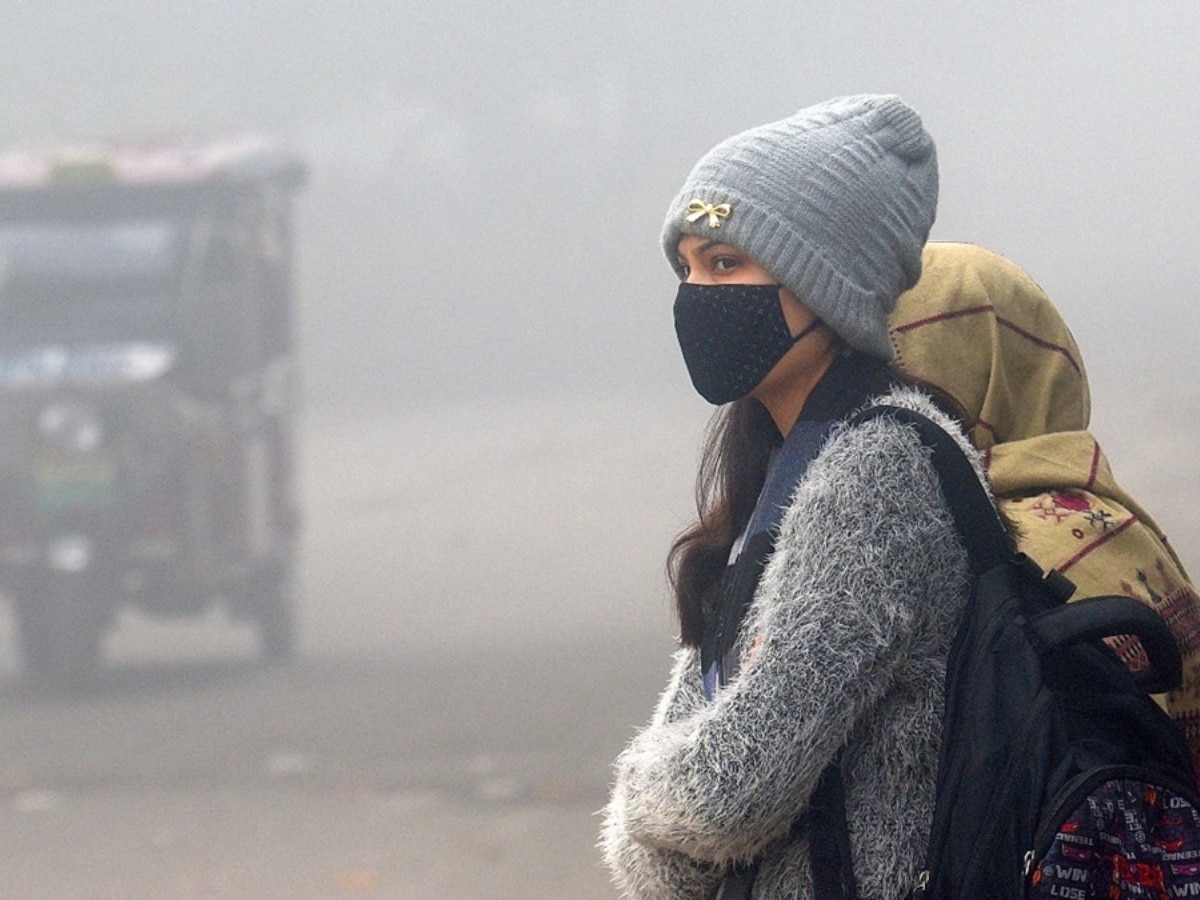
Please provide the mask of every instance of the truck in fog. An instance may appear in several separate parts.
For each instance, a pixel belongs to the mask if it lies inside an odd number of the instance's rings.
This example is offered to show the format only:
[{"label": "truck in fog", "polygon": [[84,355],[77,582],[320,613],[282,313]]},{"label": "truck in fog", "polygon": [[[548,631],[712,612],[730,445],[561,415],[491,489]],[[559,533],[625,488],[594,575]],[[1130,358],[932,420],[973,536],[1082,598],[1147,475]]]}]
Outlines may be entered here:
[{"label": "truck in fog", "polygon": [[197,616],[222,603],[234,617],[254,623],[265,658],[287,659],[297,638],[292,590],[299,520],[293,456],[295,365],[292,332],[292,200],[306,178],[303,161],[266,140],[242,139],[19,150],[0,153],[0,589],[12,604],[24,670],[35,681],[66,686],[84,684],[102,660],[103,637],[125,605],[158,616]]}]

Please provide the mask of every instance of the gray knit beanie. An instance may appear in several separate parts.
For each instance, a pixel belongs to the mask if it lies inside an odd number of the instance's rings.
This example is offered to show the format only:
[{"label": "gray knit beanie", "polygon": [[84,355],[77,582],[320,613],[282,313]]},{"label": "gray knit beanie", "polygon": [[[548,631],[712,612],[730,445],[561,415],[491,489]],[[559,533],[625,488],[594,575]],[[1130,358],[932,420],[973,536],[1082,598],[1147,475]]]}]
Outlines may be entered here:
[{"label": "gray knit beanie", "polygon": [[680,273],[676,248],[683,233],[716,239],[739,248],[765,268],[851,346],[889,361],[893,355],[886,322],[898,296],[917,282],[921,269],[921,253],[935,216],[938,188],[936,150],[917,113],[893,95],[863,95],[835,99],[802,110],[789,118],[745,131],[720,143],[697,163],[669,208],[662,234],[663,248],[671,265]]}]

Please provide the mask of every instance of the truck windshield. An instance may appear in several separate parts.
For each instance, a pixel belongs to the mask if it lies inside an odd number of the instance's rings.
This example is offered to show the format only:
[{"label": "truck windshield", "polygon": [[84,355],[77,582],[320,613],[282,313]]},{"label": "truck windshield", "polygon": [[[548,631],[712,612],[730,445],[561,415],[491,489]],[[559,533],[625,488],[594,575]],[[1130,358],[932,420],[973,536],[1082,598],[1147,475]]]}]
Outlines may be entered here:
[{"label": "truck windshield", "polygon": [[175,221],[113,221],[0,223],[0,347],[9,348],[43,344],[161,340],[171,338],[183,245],[183,224]]}]

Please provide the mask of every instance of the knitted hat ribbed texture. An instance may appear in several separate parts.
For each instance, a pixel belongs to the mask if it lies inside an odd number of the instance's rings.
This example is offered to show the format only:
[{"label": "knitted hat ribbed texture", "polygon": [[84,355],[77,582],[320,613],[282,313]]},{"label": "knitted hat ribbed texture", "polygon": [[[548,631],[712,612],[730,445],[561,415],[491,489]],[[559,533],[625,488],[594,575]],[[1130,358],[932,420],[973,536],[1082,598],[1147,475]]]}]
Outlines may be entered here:
[{"label": "knitted hat ribbed texture", "polygon": [[834,99],[799,111],[788,118],[751,129],[724,140],[698,161],[669,208],[662,234],[663,250],[680,275],[676,246],[684,233],[731,243],[764,267],[851,346],[886,360],[892,358],[887,319],[899,295],[917,282],[921,269],[921,253],[936,214],[938,182],[935,146],[917,113],[893,95],[861,95]]}]

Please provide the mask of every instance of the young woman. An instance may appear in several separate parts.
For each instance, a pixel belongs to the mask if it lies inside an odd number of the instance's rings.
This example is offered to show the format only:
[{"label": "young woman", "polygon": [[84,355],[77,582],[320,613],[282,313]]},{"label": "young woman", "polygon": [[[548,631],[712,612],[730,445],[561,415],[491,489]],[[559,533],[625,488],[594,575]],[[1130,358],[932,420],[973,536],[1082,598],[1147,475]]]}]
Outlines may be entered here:
[{"label": "young woman", "polygon": [[[839,98],[725,140],[699,161],[669,209],[662,237],[666,256],[682,280],[674,306],[677,334],[694,386],[720,409],[698,480],[699,519],[679,537],[670,556],[683,644],[652,720],[619,756],[602,836],[604,856],[622,893],[634,898],[789,898],[813,896],[813,858],[848,856],[859,898],[897,898],[913,889],[921,871],[933,804],[946,655],[965,596],[968,564],[927,453],[914,431],[887,417],[846,425],[853,412],[877,401],[916,409],[951,432],[979,469],[979,458],[950,416],[893,370],[887,318],[899,295],[916,282],[938,195],[935,149],[917,114],[893,96]],[[826,798],[843,797],[850,847],[827,846]],[[826,792],[839,776],[843,791]]]}]

